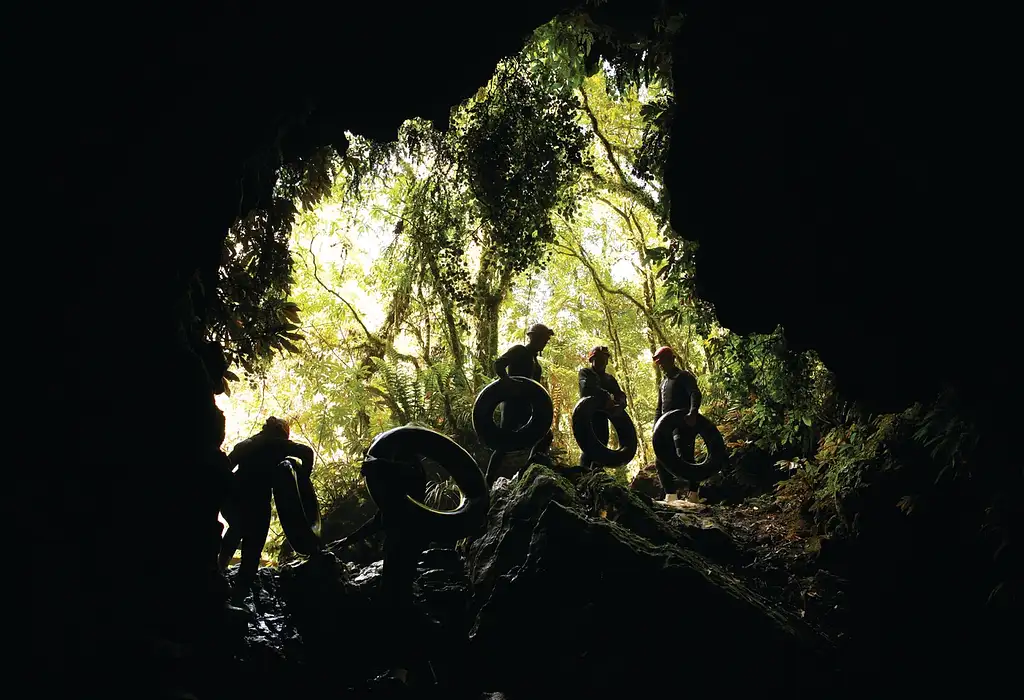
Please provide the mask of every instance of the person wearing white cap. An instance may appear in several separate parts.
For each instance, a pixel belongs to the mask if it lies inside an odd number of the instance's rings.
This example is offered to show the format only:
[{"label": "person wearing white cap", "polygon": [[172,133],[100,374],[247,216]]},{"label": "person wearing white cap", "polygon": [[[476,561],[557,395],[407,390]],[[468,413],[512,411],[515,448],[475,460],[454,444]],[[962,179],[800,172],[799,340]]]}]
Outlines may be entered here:
[{"label": "person wearing white cap", "polygon": [[[524,377],[538,382],[542,380],[542,369],[537,359],[555,332],[540,322],[531,326],[527,332],[528,341],[526,345],[518,344],[512,346],[494,362],[494,371],[500,381],[508,381],[513,377]],[[530,405],[512,401],[502,403],[499,427],[516,430],[526,425],[533,413]],[[532,450],[529,459],[532,462],[536,456],[550,465],[550,458],[547,453],[554,439],[550,429],[547,434]],[[488,483],[492,483],[497,475],[488,473]]]}]

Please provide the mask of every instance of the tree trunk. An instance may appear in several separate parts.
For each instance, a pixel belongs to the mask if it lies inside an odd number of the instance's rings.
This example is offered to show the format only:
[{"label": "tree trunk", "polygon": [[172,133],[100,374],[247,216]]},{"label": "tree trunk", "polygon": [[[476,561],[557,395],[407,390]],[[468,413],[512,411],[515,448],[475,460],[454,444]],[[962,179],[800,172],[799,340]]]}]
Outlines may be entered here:
[{"label": "tree trunk", "polygon": [[[511,281],[510,276],[506,271],[498,269],[493,256],[484,251],[481,257],[481,266],[477,275],[474,308],[476,325],[476,344],[475,359],[477,366],[474,377],[491,376],[493,363],[498,355],[498,331],[500,308],[508,292],[508,288]],[[479,379],[475,384],[475,388],[479,388]]]},{"label": "tree trunk", "polygon": [[465,373],[466,356],[457,322],[455,305],[439,281],[440,277],[436,257],[426,256],[433,283],[434,290],[440,300],[440,304],[448,346],[452,354],[456,366],[455,380],[463,386],[468,385]]},{"label": "tree trunk", "polygon": [[502,299],[496,295],[488,295],[476,302],[476,354],[475,359],[479,369],[473,374],[478,375],[482,373],[486,376],[490,376],[493,363],[498,354],[498,328],[500,304]]}]

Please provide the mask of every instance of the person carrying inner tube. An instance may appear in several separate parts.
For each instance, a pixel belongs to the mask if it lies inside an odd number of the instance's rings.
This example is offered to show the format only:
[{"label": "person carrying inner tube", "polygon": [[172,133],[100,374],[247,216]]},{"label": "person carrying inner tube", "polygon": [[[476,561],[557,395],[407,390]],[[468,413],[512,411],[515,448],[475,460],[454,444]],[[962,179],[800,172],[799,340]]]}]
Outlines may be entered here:
[{"label": "person carrying inner tube", "polygon": [[[655,424],[662,415],[674,410],[687,410],[686,427],[674,431],[673,436],[676,451],[680,458],[691,463],[695,461],[695,446],[697,434],[695,426],[702,398],[696,379],[690,372],[681,369],[675,365],[676,356],[671,348],[664,346],[655,351],[653,359],[664,375],[659,388],[658,401],[654,419]],[[676,479],[666,467],[658,461],[657,470],[668,501],[676,500]],[[698,484],[695,480],[687,483],[690,500],[696,501]]]},{"label": "person carrying inner tube", "polygon": [[[366,457],[361,470],[365,477],[367,468],[390,467],[392,471],[392,477],[387,483],[388,489],[400,495],[405,494],[422,503],[425,499],[427,480],[425,469],[420,461],[410,462],[386,462],[377,458]],[[389,540],[387,536],[388,532],[395,533],[395,529],[400,523],[385,523],[382,511],[378,509],[375,514],[352,533],[329,545],[330,550],[335,551],[356,544],[380,532],[385,531],[384,552],[400,538],[393,537]],[[393,565],[392,572],[397,570],[399,576],[390,578],[387,584],[388,591],[394,592],[390,599],[404,603],[411,599],[411,581],[408,590],[409,596],[405,596],[405,587],[392,582],[408,574],[407,562],[392,558]],[[385,568],[389,559],[385,555]],[[413,574],[415,569],[414,561]]]},{"label": "person carrying inner tube", "polygon": [[222,508],[222,514],[229,524],[221,542],[219,564],[222,570],[227,566],[240,544],[242,549],[241,565],[236,576],[231,601],[236,605],[242,603],[256,576],[270,523],[273,476],[280,463],[290,457],[301,461],[301,469],[308,478],[313,468],[314,452],[310,447],[289,440],[290,430],[288,422],[272,416],[266,421],[260,432],[236,445],[228,456],[231,466],[237,468],[233,475],[231,492]]},{"label": "person carrying inner tube", "polygon": [[[610,352],[608,346],[596,346],[588,353],[589,367],[580,368],[578,375],[581,398],[596,396],[605,397],[605,410],[610,413],[626,407],[626,395],[621,389],[615,377],[606,371],[610,356]],[[592,423],[595,434],[602,444],[607,445],[609,440],[609,421],[605,415],[597,414],[593,416]],[[591,468],[594,460],[584,452],[581,456],[580,467],[585,470]]]},{"label": "person carrying inner tube", "polygon": [[[553,330],[542,324],[538,323],[531,326],[527,332],[528,340],[527,345],[515,344],[496,360],[494,366],[495,373],[500,381],[510,381],[512,377],[525,377],[541,383],[542,379],[542,368],[537,358],[554,334]],[[531,409],[529,405],[513,401],[507,401],[502,404],[499,427],[515,430],[525,426],[531,417]],[[552,466],[548,452],[553,441],[553,434],[549,429],[547,433],[532,449],[528,463],[536,461]],[[487,477],[488,484],[492,484],[499,474],[490,474],[490,468]]]},{"label": "person carrying inner tube", "polygon": [[[431,622],[415,608],[413,590],[418,564],[423,551],[430,545],[430,535],[411,528],[406,522],[390,520],[379,508],[376,513],[354,532],[328,546],[333,551],[355,544],[379,532],[384,531],[384,560],[378,591],[380,607],[388,612],[388,636],[394,647],[395,663],[388,674],[374,679],[375,686],[405,686],[410,667],[430,677],[432,672],[422,650],[431,646],[426,642],[431,632]],[[407,495],[421,503],[425,500],[427,477],[421,461],[392,461],[367,456],[361,469],[364,477],[369,469],[386,469],[391,478],[379,482],[388,493],[378,493],[374,496],[385,502]]]}]

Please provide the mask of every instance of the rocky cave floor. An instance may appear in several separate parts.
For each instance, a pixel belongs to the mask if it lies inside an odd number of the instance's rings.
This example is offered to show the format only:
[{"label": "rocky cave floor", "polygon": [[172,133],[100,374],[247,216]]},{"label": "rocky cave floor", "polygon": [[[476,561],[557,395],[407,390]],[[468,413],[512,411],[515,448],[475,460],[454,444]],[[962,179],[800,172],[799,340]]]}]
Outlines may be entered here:
[{"label": "rocky cave floor", "polygon": [[[437,685],[411,675],[406,697],[614,697],[628,691],[641,697],[658,697],[650,670],[668,665],[702,669],[688,687],[733,691],[792,687],[796,673],[808,687],[835,677],[845,641],[844,582],[819,566],[820,540],[796,530],[769,492],[735,506],[656,500],[621,485],[605,472],[571,482],[536,464],[511,480],[500,479],[494,486],[486,533],[471,541],[424,551],[415,590],[418,608],[444,631],[416,648],[428,648]],[[382,562],[360,567],[331,556],[325,561],[301,561],[261,570],[249,606],[255,612],[245,633],[222,647],[221,681],[196,683],[193,697],[276,697],[307,692],[345,697],[384,697],[393,694],[366,681],[387,669],[388,628],[372,601]]]},{"label": "rocky cave floor", "polygon": [[686,501],[676,501],[670,504],[656,500],[656,509],[674,508],[700,520],[702,526],[723,531],[749,560],[745,563],[731,565],[731,570],[753,590],[780,605],[788,608],[838,646],[844,639],[845,604],[844,580],[828,571],[819,564],[822,538],[802,532],[784,514],[771,493],[747,499],[739,505],[697,504]]}]

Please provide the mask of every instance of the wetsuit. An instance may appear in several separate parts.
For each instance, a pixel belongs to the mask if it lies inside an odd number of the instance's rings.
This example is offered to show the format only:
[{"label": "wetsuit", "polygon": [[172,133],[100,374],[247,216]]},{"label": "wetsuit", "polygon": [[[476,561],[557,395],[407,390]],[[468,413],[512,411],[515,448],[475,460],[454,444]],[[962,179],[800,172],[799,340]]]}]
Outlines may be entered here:
[{"label": "wetsuit", "polygon": [[235,601],[245,595],[256,575],[270,524],[273,477],[277,466],[288,457],[298,458],[307,474],[311,472],[314,456],[312,449],[266,432],[262,432],[236,445],[228,457],[231,464],[239,466],[232,479],[231,493],[221,511],[229,525],[222,539],[220,554],[220,567],[226,566],[241,542],[242,551],[241,564],[235,582]]},{"label": "wetsuit", "polygon": [[[528,346],[517,344],[508,349],[499,359],[497,363],[507,362],[506,371],[510,377],[524,377],[538,382],[542,381],[542,368],[537,358],[538,352],[530,349]],[[528,403],[513,401],[504,401],[501,407],[499,427],[517,431],[528,423],[532,415],[532,410]],[[488,485],[492,485],[499,475],[509,477],[512,475],[506,473],[504,453],[496,452],[489,461],[486,477]],[[543,438],[532,448],[527,463],[531,463],[537,455],[547,455],[553,441],[553,433],[549,430]]]},{"label": "wetsuit", "polygon": [[[525,377],[540,382],[542,378],[542,370],[537,357],[537,353],[524,345],[518,344],[508,349],[500,359],[507,361],[507,372],[509,376]],[[501,412],[500,427],[514,430],[526,426],[532,414],[529,405],[519,402],[507,401],[502,404]]]},{"label": "wetsuit", "polygon": [[[624,407],[626,402],[626,396],[619,386],[615,377],[606,372],[599,372],[592,367],[585,367],[580,369],[578,374],[580,394],[581,398],[595,396],[613,399],[620,407]],[[592,424],[594,432],[601,444],[607,445],[609,440],[609,422],[606,415],[600,413],[593,415]],[[587,469],[594,460],[584,452],[581,456],[580,466]]]},{"label": "wetsuit", "polygon": [[[695,376],[686,371],[680,370],[672,377],[666,376],[662,381],[659,388],[658,402],[655,414],[655,424],[662,415],[674,410],[681,410],[695,414],[699,409],[702,397]],[[697,434],[695,429],[685,425],[672,433],[677,456],[689,462],[694,462],[695,445]],[[675,477],[658,461],[657,466],[659,478],[667,494],[674,491]],[[690,490],[696,490],[697,483],[693,481],[689,483]]]}]

